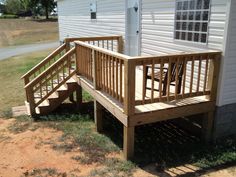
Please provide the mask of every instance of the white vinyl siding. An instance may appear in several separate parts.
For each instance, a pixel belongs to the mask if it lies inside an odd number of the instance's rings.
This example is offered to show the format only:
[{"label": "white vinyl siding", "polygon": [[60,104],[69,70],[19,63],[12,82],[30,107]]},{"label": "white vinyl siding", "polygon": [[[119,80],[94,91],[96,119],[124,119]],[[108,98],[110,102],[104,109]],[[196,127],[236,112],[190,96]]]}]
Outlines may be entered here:
[{"label": "white vinyl siding", "polygon": [[[203,51],[209,49],[216,49],[223,50],[224,34],[227,18],[226,14],[227,12],[227,0],[211,0],[210,14],[207,44],[193,44],[193,42],[183,41],[178,41],[174,39],[174,31],[176,4],[176,0],[142,0],[142,29],[141,46],[142,44],[141,53],[143,55],[170,54],[186,52],[192,52]],[[198,69],[197,70],[198,63],[196,63],[194,72],[194,76],[197,77]],[[190,76],[191,68],[188,64],[187,76]],[[204,68],[205,64],[204,62],[202,66]]]},{"label": "white vinyl siding", "polygon": [[223,49],[223,44],[224,32],[226,17],[226,0],[211,0],[211,10],[209,26],[208,44],[192,44],[187,41],[178,41],[174,40],[174,30],[175,12],[176,0],[142,0],[142,31],[141,44],[142,46],[141,51],[142,55],[148,55],[163,54],[181,52],[195,51],[199,51],[209,49]]},{"label": "white vinyl siding", "polygon": [[93,0],[89,1],[79,0],[58,0],[59,27],[60,37],[61,42],[65,37],[74,37],[97,36],[120,35],[125,36],[125,0],[97,0],[97,19],[93,20],[91,19],[90,8],[90,2],[94,2]]},{"label": "white vinyl siding", "polygon": [[235,0],[231,0],[231,5],[229,11],[229,18],[227,34],[225,50],[225,54],[224,65],[223,70],[224,70],[221,83],[222,89],[221,88],[221,93],[222,105],[236,103],[236,2]]}]

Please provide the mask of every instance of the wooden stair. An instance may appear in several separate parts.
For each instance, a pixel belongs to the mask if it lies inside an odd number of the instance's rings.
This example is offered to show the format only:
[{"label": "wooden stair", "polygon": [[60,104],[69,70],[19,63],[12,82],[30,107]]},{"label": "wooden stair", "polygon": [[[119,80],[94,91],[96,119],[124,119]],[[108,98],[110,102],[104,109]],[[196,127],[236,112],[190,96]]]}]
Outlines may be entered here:
[{"label": "wooden stair", "polygon": [[78,87],[78,82],[77,84],[76,76],[75,76],[71,78],[64,84],[60,87],[44,101],[38,106],[34,109],[36,109],[36,114],[44,115],[49,113],[56,109],[60,104],[68,98],[69,98],[72,93],[73,95],[73,91],[74,93]]},{"label": "wooden stair", "polygon": [[23,76],[22,77],[25,81],[26,99],[27,97],[26,104],[29,115],[33,116],[38,115],[44,115],[49,113],[56,109],[60,104],[68,98],[75,92],[78,87],[76,72],[75,52],[75,48],[69,49],[71,50],[66,50],[66,45],[64,44],[56,49],[56,50]]}]

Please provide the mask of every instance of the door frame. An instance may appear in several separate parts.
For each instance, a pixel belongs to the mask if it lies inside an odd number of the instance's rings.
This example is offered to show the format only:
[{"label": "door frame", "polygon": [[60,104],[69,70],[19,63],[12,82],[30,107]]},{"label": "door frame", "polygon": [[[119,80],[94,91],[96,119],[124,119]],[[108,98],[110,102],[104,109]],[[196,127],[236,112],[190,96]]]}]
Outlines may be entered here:
[{"label": "door frame", "polygon": [[[141,29],[142,21],[142,0],[137,0],[139,5],[138,14],[139,19],[138,20],[138,24],[139,22],[138,27],[139,32],[138,41],[138,56],[142,55],[141,54],[141,46],[142,48],[141,42],[142,30],[141,32],[142,28]],[[125,41],[129,40],[128,39],[128,22],[127,18],[128,10],[128,1],[130,0],[125,0]],[[130,52],[128,51],[127,51],[129,47],[127,46],[128,44],[129,43],[125,42],[125,54],[127,54]]]}]

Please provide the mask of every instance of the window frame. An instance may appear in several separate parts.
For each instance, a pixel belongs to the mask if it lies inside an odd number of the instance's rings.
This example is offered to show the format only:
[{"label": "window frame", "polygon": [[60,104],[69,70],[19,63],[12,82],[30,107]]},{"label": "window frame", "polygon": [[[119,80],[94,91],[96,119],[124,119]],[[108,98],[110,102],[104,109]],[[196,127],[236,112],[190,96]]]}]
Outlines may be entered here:
[{"label": "window frame", "polygon": [[[174,42],[176,42],[182,44],[186,44],[196,46],[200,46],[204,47],[208,45],[209,39],[209,27],[211,14],[212,0],[209,0],[209,9],[206,9],[206,10],[202,8],[198,10],[199,9],[195,9],[195,8],[191,10],[188,5],[188,9],[186,10],[180,9],[182,10],[177,10],[177,8],[178,2],[182,2],[186,1],[190,2],[192,0],[175,0],[175,4],[174,25],[174,33],[173,37]],[[200,24],[200,30],[195,32],[201,34],[206,34],[206,42],[201,42],[200,35],[199,37],[199,41],[194,41],[194,36],[195,30],[191,31],[187,30],[189,29],[183,30],[182,29],[178,30],[176,29],[177,25],[175,24],[180,21],[184,21],[187,23],[187,27],[185,28],[188,28],[188,23],[191,22],[199,22]],[[177,20],[177,12],[184,12],[184,11],[188,12],[193,11],[200,11],[202,16],[204,11],[208,12],[208,19],[204,21],[201,15],[201,19],[199,21],[195,20],[195,15],[194,15],[193,20],[186,19],[188,20]],[[186,36],[188,33],[188,32],[192,33],[192,39],[191,41],[187,39],[187,35],[184,40],[180,38],[181,39],[177,39],[176,36],[176,32],[178,32],[178,31],[182,32],[186,32]],[[206,32],[203,32],[202,29],[202,23],[205,23],[203,22],[207,23],[207,27]],[[193,28],[195,28],[195,24],[194,23]],[[187,14],[187,18],[189,17]]]}]

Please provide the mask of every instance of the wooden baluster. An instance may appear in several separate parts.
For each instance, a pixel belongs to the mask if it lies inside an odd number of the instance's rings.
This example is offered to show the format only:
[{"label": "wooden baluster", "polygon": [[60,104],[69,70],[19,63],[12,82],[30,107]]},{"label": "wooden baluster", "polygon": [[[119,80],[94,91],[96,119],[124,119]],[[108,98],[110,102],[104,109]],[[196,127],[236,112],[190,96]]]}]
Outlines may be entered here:
[{"label": "wooden baluster", "polygon": [[105,69],[106,71],[105,62],[105,54],[102,54],[103,66],[103,88],[104,92],[106,88],[105,81]]},{"label": "wooden baluster", "polygon": [[119,96],[119,101],[122,102],[122,89],[123,89],[122,85],[123,87],[122,82],[122,78],[123,80],[122,75],[122,71],[123,73],[122,66],[122,60],[119,60],[120,67],[119,65],[120,69],[120,72],[119,70],[120,74],[120,80],[119,85],[120,83],[120,89],[119,87],[120,91]]},{"label": "wooden baluster", "polygon": [[106,92],[108,93],[109,88],[107,87],[109,87],[108,84],[108,55],[106,55]]},{"label": "wooden baluster", "polygon": [[111,61],[112,57],[110,55],[108,59],[109,59],[109,94],[112,95],[112,87],[111,82],[112,84],[112,77],[111,79],[112,74],[112,70],[111,65],[112,59]]},{"label": "wooden baluster", "polygon": [[202,57],[201,55],[199,61],[198,74],[197,87],[197,94],[198,94],[200,86],[201,74],[202,61]]},{"label": "wooden baluster", "polygon": [[114,62],[114,58],[112,55],[112,97],[116,96],[115,95],[115,73],[114,66],[115,68]]},{"label": "wooden baluster", "polygon": [[111,42],[111,50],[114,51],[114,43],[112,39]]},{"label": "wooden baluster", "polygon": [[143,75],[142,90],[142,104],[145,104],[146,90],[146,64],[143,64]]},{"label": "wooden baluster", "polygon": [[100,67],[99,65],[100,73],[100,90],[102,87],[102,73],[103,69],[102,64],[102,55],[99,51],[99,56],[98,54],[99,58],[100,63],[99,61]]},{"label": "wooden baluster", "polygon": [[205,73],[204,80],[203,93],[205,96],[206,92],[207,80],[208,76],[209,62],[209,55],[207,55],[206,63],[205,68]]},{"label": "wooden baluster", "polygon": [[109,40],[107,40],[107,50],[109,50]]},{"label": "wooden baluster", "polygon": [[41,83],[39,87],[40,87],[40,98],[41,100],[43,96],[42,89]]},{"label": "wooden baluster", "polygon": [[194,71],[194,61],[195,57],[192,57],[192,62],[191,69],[191,73],[190,86],[190,96],[192,96],[193,83]]},{"label": "wooden baluster", "polygon": [[168,68],[168,72],[167,87],[167,101],[169,101],[170,93],[170,87],[171,77],[172,65],[171,67],[172,63],[171,60],[172,62],[172,58],[169,58]]},{"label": "wooden baluster", "polygon": [[184,60],[183,71],[183,85],[182,94],[182,98],[186,97],[185,96],[185,90],[186,80],[186,76],[187,64],[187,60],[185,56]]},{"label": "wooden baluster", "polygon": [[154,60],[152,60],[152,66],[151,64],[152,69],[151,74],[151,101],[153,104],[154,100],[154,71],[155,73],[154,68]]},{"label": "wooden baluster", "polygon": [[160,74],[159,87],[159,99],[161,103],[162,97],[162,84],[163,78],[162,80],[163,76],[163,68],[164,64],[162,59],[160,65]]},{"label": "wooden baluster", "polygon": [[178,99],[178,91],[179,77],[178,78],[179,74],[178,75],[179,71],[179,58],[178,56],[176,64],[175,77],[175,99]]},{"label": "wooden baluster", "polygon": [[116,58],[116,99],[120,98],[118,96],[118,58]]}]

